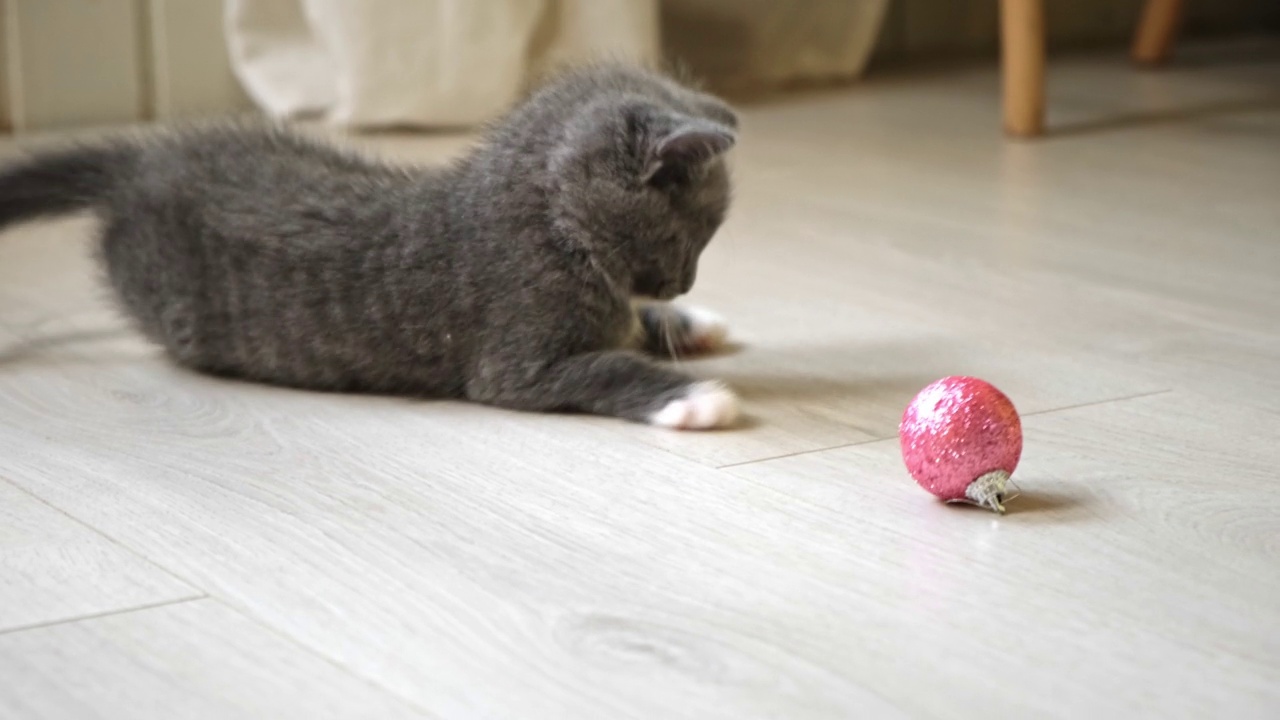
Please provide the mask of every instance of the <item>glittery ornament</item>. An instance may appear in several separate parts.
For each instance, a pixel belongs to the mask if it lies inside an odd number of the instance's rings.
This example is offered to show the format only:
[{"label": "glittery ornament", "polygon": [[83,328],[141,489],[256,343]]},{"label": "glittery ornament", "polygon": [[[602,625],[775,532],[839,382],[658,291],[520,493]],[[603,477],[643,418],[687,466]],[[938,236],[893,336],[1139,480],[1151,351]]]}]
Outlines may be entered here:
[{"label": "glittery ornament", "polygon": [[1022,437],[1020,418],[1010,399],[989,383],[972,377],[952,376],[936,381],[919,392],[906,409],[899,430],[901,449],[908,471],[923,488],[945,501],[969,502],[1003,514],[1006,487],[1021,455]]}]

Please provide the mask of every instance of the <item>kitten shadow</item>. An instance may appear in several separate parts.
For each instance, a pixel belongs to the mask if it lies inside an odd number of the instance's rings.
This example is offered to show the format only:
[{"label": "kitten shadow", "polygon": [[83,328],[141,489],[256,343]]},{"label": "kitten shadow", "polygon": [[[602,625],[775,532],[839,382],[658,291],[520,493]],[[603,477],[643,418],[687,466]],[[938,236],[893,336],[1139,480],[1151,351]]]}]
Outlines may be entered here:
[{"label": "kitten shadow", "polygon": [[814,399],[869,402],[874,401],[902,400],[903,407],[918,391],[937,378],[918,375],[882,376],[871,378],[858,378],[847,381],[840,381],[827,378],[775,376],[726,373],[721,378],[743,397],[750,400],[772,400],[781,398],[798,401],[805,401]]},{"label": "kitten shadow", "polygon": [[940,377],[956,374],[983,374],[982,357],[946,338],[927,338],[839,343],[754,349],[743,362],[722,368],[720,377],[743,396],[753,400],[775,400],[853,402],[894,408],[899,414],[916,393]]},{"label": "kitten shadow", "polygon": [[740,415],[734,423],[730,426],[713,431],[714,432],[739,432],[756,429],[763,426],[764,422],[759,418],[753,415],[744,414]]},{"label": "kitten shadow", "polygon": [[73,331],[23,340],[9,347],[0,347],[0,365],[13,365],[31,361],[56,359],[60,362],[75,362],[80,361],[97,363],[117,358],[117,354],[109,353],[87,354],[77,351],[67,352],[68,349],[82,350],[77,346],[98,342],[109,342],[136,336],[129,328],[107,328],[101,329]]}]

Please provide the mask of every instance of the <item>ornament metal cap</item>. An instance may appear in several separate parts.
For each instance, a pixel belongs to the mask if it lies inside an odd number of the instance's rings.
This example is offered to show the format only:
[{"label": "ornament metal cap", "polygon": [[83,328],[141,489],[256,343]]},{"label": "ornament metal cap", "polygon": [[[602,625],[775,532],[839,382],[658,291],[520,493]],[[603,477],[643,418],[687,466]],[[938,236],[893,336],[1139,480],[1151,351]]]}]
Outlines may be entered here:
[{"label": "ornament metal cap", "polygon": [[965,499],[971,503],[994,511],[999,514],[1005,514],[1005,491],[1010,479],[1010,473],[1003,470],[995,470],[982,475],[970,483],[965,489]]}]

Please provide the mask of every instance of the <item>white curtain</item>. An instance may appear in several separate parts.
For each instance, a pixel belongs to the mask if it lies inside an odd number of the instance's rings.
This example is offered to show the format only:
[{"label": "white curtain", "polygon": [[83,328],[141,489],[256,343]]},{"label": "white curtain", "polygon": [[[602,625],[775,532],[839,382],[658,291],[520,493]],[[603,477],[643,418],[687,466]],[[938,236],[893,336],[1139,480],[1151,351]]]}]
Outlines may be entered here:
[{"label": "white curtain", "polygon": [[755,77],[767,82],[826,75],[853,76],[860,72],[874,42],[887,0],[485,0],[226,0],[225,16],[229,53],[234,71],[256,105],[275,117],[318,115],[335,124],[351,126],[469,126],[489,120],[510,106],[531,76],[555,64],[599,57],[655,62],[663,53],[688,62],[694,71],[736,85]]}]

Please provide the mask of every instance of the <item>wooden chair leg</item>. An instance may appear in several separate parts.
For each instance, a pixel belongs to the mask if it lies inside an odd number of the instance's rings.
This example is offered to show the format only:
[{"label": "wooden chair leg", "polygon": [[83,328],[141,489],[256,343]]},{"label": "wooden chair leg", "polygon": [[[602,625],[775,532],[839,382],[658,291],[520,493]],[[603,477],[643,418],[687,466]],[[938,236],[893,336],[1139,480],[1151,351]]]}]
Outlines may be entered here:
[{"label": "wooden chair leg", "polygon": [[1139,24],[1134,36],[1131,53],[1135,62],[1145,65],[1160,65],[1167,61],[1172,52],[1185,9],[1185,0],[1146,0]]},{"label": "wooden chair leg", "polygon": [[1001,0],[1001,44],[1003,87],[1003,117],[1005,131],[1011,135],[1022,137],[1030,137],[1042,134],[1044,129],[1045,101],[1046,38],[1044,0]]}]

